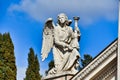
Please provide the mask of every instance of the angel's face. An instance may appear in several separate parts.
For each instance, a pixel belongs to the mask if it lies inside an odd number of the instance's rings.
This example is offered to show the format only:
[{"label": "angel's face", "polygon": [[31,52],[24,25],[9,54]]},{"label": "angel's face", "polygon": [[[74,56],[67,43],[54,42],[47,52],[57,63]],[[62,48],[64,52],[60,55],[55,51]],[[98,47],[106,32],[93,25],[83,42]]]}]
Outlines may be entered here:
[{"label": "angel's face", "polygon": [[61,24],[65,23],[66,19],[64,15],[60,15],[59,18],[60,23],[63,23]]}]

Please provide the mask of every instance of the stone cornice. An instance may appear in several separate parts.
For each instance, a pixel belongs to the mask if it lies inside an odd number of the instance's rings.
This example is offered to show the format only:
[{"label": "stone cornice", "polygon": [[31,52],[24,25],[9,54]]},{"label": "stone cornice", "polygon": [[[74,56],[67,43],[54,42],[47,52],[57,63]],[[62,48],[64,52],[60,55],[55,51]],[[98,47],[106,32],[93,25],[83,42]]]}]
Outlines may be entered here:
[{"label": "stone cornice", "polygon": [[115,62],[110,66],[109,65],[109,69],[108,67],[101,75],[97,76],[97,78],[93,80],[107,80],[108,76],[109,78],[111,74],[112,75],[117,69],[117,63]]},{"label": "stone cornice", "polygon": [[117,40],[115,41],[107,48],[98,56],[90,63],[83,69],[74,76],[71,80],[77,80],[78,76],[79,78],[79,80],[81,80],[88,74],[93,70],[95,69],[93,68],[96,68],[98,66],[106,59],[111,55],[115,52],[113,51],[117,51],[118,43],[117,45],[118,41]]}]

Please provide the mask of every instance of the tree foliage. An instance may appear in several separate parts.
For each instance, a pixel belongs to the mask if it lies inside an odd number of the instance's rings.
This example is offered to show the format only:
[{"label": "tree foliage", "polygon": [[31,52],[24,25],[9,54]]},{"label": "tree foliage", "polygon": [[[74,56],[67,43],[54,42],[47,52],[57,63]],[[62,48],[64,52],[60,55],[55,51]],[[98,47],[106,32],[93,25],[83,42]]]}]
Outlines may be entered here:
[{"label": "tree foliage", "polygon": [[45,71],[46,76],[47,75],[50,69],[51,70],[54,66],[55,68],[54,61],[55,60],[51,60],[48,65],[49,66],[48,70]]},{"label": "tree foliage", "polygon": [[36,54],[35,59],[35,63],[34,61],[35,68],[36,80],[40,80],[41,79],[41,75],[39,73],[40,69],[39,62]]},{"label": "tree foliage", "polygon": [[54,61],[55,60],[51,60],[49,63],[49,69],[48,70],[52,69],[54,66],[55,68]]},{"label": "tree foliage", "polygon": [[41,80],[41,78],[39,72],[40,68],[39,67],[39,62],[37,56],[37,54],[35,57],[34,51],[31,47],[30,50],[30,52],[28,54],[28,67],[26,73],[26,78],[25,76],[24,80]]},{"label": "tree foliage", "polygon": [[6,34],[1,35],[3,34],[0,34],[0,79],[3,80],[16,80],[16,76],[17,72],[15,71],[17,71],[15,63],[14,48],[14,46],[10,37],[10,34],[8,33],[4,33]]},{"label": "tree foliage", "polygon": [[81,59],[81,64],[83,68],[89,64],[93,59],[91,55],[87,54],[84,54],[84,59]]}]

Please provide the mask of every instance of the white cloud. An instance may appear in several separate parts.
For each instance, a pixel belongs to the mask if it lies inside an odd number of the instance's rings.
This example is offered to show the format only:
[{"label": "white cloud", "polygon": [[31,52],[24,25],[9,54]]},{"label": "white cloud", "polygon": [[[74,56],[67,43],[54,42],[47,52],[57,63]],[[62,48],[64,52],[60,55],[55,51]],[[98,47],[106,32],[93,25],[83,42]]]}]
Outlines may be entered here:
[{"label": "white cloud", "polygon": [[26,67],[17,67],[17,80],[23,80],[25,77]]},{"label": "white cloud", "polygon": [[118,2],[117,0],[23,0],[18,4],[14,4],[9,7],[9,10],[12,11],[21,11],[26,13],[36,20],[39,21],[43,21],[49,17],[51,17],[56,18],[57,14],[61,12],[64,12],[68,14],[71,18],[76,15],[79,16],[81,16],[81,20],[83,24],[85,23],[89,23],[89,24],[99,19],[103,18],[107,20],[117,20]]}]

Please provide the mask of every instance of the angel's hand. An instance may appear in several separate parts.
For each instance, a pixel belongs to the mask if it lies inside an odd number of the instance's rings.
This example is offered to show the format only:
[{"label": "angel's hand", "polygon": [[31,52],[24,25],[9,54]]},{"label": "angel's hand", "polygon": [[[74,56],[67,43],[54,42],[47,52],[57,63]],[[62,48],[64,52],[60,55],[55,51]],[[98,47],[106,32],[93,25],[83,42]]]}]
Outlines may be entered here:
[{"label": "angel's hand", "polygon": [[68,49],[71,50],[73,50],[73,46],[72,48],[69,44],[68,47]]}]

